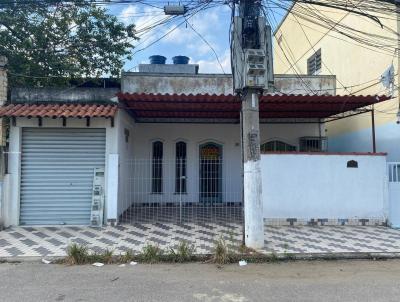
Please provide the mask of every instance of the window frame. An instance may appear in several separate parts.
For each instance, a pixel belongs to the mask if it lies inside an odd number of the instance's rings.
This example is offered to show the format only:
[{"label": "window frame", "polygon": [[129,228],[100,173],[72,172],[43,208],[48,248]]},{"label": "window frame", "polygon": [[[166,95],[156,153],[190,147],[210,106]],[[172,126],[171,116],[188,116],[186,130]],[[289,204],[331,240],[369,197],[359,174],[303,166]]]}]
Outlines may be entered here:
[{"label": "window frame", "polygon": [[[290,144],[284,141],[277,139],[273,139],[275,140],[270,140],[265,142],[260,145],[260,149],[261,153],[276,152],[297,152],[297,146]],[[273,144],[273,150],[268,150],[267,146],[270,144]],[[284,150],[278,150],[278,144],[285,147]]]},{"label": "window frame", "polygon": [[[164,148],[164,144],[161,140],[157,140],[152,142],[151,147],[152,145],[151,167],[151,193],[154,194],[163,194],[163,162]],[[158,150],[155,149],[157,145],[158,145],[160,149]]]},{"label": "window frame", "polygon": [[[184,141],[177,141],[175,144],[175,194],[187,194],[187,143]],[[180,157],[179,153],[181,153]]]}]

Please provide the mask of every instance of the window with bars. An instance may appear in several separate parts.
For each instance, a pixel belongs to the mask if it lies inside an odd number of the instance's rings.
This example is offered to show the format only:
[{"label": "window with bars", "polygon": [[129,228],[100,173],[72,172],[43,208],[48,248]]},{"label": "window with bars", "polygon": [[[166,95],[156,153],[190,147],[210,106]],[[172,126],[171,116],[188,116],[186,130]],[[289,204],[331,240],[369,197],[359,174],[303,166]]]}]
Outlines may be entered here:
[{"label": "window with bars", "polygon": [[177,142],[176,145],[176,164],[175,162],[176,169],[175,173],[176,177],[175,182],[175,192],[178,193],[187,193],[186,177],[186,173],[187,167],[186,168],[187,152],[187,146],[185,142]]},{"label": "window with bars", "polygon": [[270,141],[263,144],[260,146],[261,153],[270,152],[285,152],[296,151],[296,146],[294,146],[278,140],[273,140],[275,141]]},{"label": "window with bars", "polygon": [[314,75],[318,74],[321,70],[322,66],[321,49],[320,49],[314,53],[307,61],[307,74],[310,75]]},{"label": "window with bars", "polygon": [[152,193],[162,193],[163,181],[162,176],[163,172],[162,168],[163,162],[163,144],[161,141],[157,141],[152,143]]},{"label": "window with bars", "polygon": [[299,139],[300,151],[301,152],[326,152],[328,143],[326,137],[302,137]]}]

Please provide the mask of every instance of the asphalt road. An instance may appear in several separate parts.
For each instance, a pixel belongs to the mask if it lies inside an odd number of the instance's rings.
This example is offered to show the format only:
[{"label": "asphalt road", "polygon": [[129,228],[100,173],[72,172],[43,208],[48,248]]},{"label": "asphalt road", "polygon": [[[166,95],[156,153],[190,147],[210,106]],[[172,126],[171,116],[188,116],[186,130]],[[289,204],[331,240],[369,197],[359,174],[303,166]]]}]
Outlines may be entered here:
[{"label": "asphalt road", "polygon": [[211,264],[153,265],[142,265],[119,267],[115,265],[102,267],[50,265],[38,263],[0,264],[0,301],[149,301],[176,302],[182,301],[231,302],[264,301],[383,301],[400,301],[400,261],[392,260],[390,261],[346,261],[324,262],[297,262],[250,265],[243,267],[236,265],[228,265],[221,269]]}]

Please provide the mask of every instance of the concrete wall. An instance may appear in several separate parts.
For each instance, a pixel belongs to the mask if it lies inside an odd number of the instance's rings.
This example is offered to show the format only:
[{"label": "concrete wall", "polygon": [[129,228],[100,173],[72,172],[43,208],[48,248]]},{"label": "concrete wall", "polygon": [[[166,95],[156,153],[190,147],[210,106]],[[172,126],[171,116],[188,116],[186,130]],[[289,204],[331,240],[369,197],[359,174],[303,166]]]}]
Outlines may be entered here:
[{"label": "concrete wall", "polygon": [[11,102],[80,102],[103,101],[109,101],[116,96],[120,89],[116,88],[91,88],[69,87],[65,87],[61,88],[13,88],[11,92]]},{"label": "concrete wall", "polygon": [[[4,209],[4,223],[6,226],[19,224],[20,198],[21,161],[22,129],[24,127],[38,127],[38,119],[17,118],[15,126],[10,126],[10,139],[8,159],[9,173],[7,176],[8,182],[7,181],[8,188],[2,188],[7,191],[8,198],[3,199]],[[108,180],[109,159],[111,154],[118,154],[118,145],[117,141],[116,128],[111,126],[109,119],[99,118],[92,118],[90,128],[106,128],[106,151],[105,174],[105,179]],[[67,119],[67,128],[86,128],[86,119]],[[62,119],[53,119],[43,118],[43,127],[62,128]],[[108,218],[107,211],[109,201],[108,197],[112,195],[107,180],[105,186],[106,205],[105,206],[105,217]],[[111,217],[109,218],[113,219],[116,217]]]},{"label": "concrete wall", "polygon": [[317,94],[323,95],[324,94],[329,94],[336,95],[336,77],[332,75],[324,75],[309,76],[303,75],[299,76],[289,75],[275,75],[275,87],[276,91],[288,94],[308,94],[310,93],[309,89],[312,89]]},{"label": "concrete wall", "polygon": [[[180,74],[153,74],[136,72],[122,73],[122,91],[132,93],[191,94],[208,94],[227,95],[233,93],[233,84],[231,75],[212,74],[184,75]],[[304,83],[321,94],[329,93],[330,94],[335,94],[336,80],[335,76],[303,76],[300,78],[293,75],[275,75],[275,87],[278,92],[287,93],[302,94],[308,92],[304,88]]]},{"label": "concrete wall", "polygon": [[[330,219],[329,223],[337,224],[339,219],[350,219],[349,223],[358,223],[360,219],[368,219],[372,222],[381,223],[388,218],[388,190],[386,160],[386,156],[354,155],[292,154],[270,154],[262,155],[261,164],[262,170],[264,217],[268,220],[274,220],[286,222],[286,218],[296,218],[307,223],[311,219]],[[347,168],[347,163],[350,159],[358,162],[358,168]]]},{"label": "concrete wall", "polygon": [[[365,128],[365,129],[354,131],[350,131],[346,133],[329,137],[329,151],[334,152],[372,152],[373,148],[372,143],[372,132],[371,128]],[[388,160],[393,162],[400,161],[400,125],[393,123],[387,123],[376,127],[376,144],[377,152],[386,152]]]},{"label": "concrete wall", "polygon": [[133,151],[134,141],[134,130],[135,124],[133,119],[123,110],[119,110],[115,122],[115,127],[117,142],[119,159],[118,166],[118,197],[116,207],[116,219],[120,216],[127,207],[126,205],[127,195],[130,190],[131,185],[132,175],[131,165],[128,164],[134,155],[134,149]]}]

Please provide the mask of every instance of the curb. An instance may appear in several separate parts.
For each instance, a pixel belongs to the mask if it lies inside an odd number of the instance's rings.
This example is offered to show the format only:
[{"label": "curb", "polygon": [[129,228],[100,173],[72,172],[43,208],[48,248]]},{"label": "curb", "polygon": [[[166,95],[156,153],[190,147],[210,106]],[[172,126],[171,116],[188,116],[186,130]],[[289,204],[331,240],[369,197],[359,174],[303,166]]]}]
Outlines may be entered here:
[{"label": "curb", "polygon": [[[266,263],[290,261],[326,261],[349,260],[385,260],[400,259],[400,252],[387,253],[381,252],[361,252],[339,253],[295,253],[291,254],[287,253],[267,253],[262,253],[243,256],[237,255],[237,259],[241,259],[246,260],[250,263]],[[5,263],[41,263],[43,258],[52,262],[65,259],[65,256],[51,256],[47,257],[31,256],[17,256],[15,257],[0,257],[0,264]],[[201,255],[197,255],[198,259],[192,262],[204,262],[204,259],[212,257],[212,254],[203,254]],[[170,263],[162,261],[159,263]]]}]

